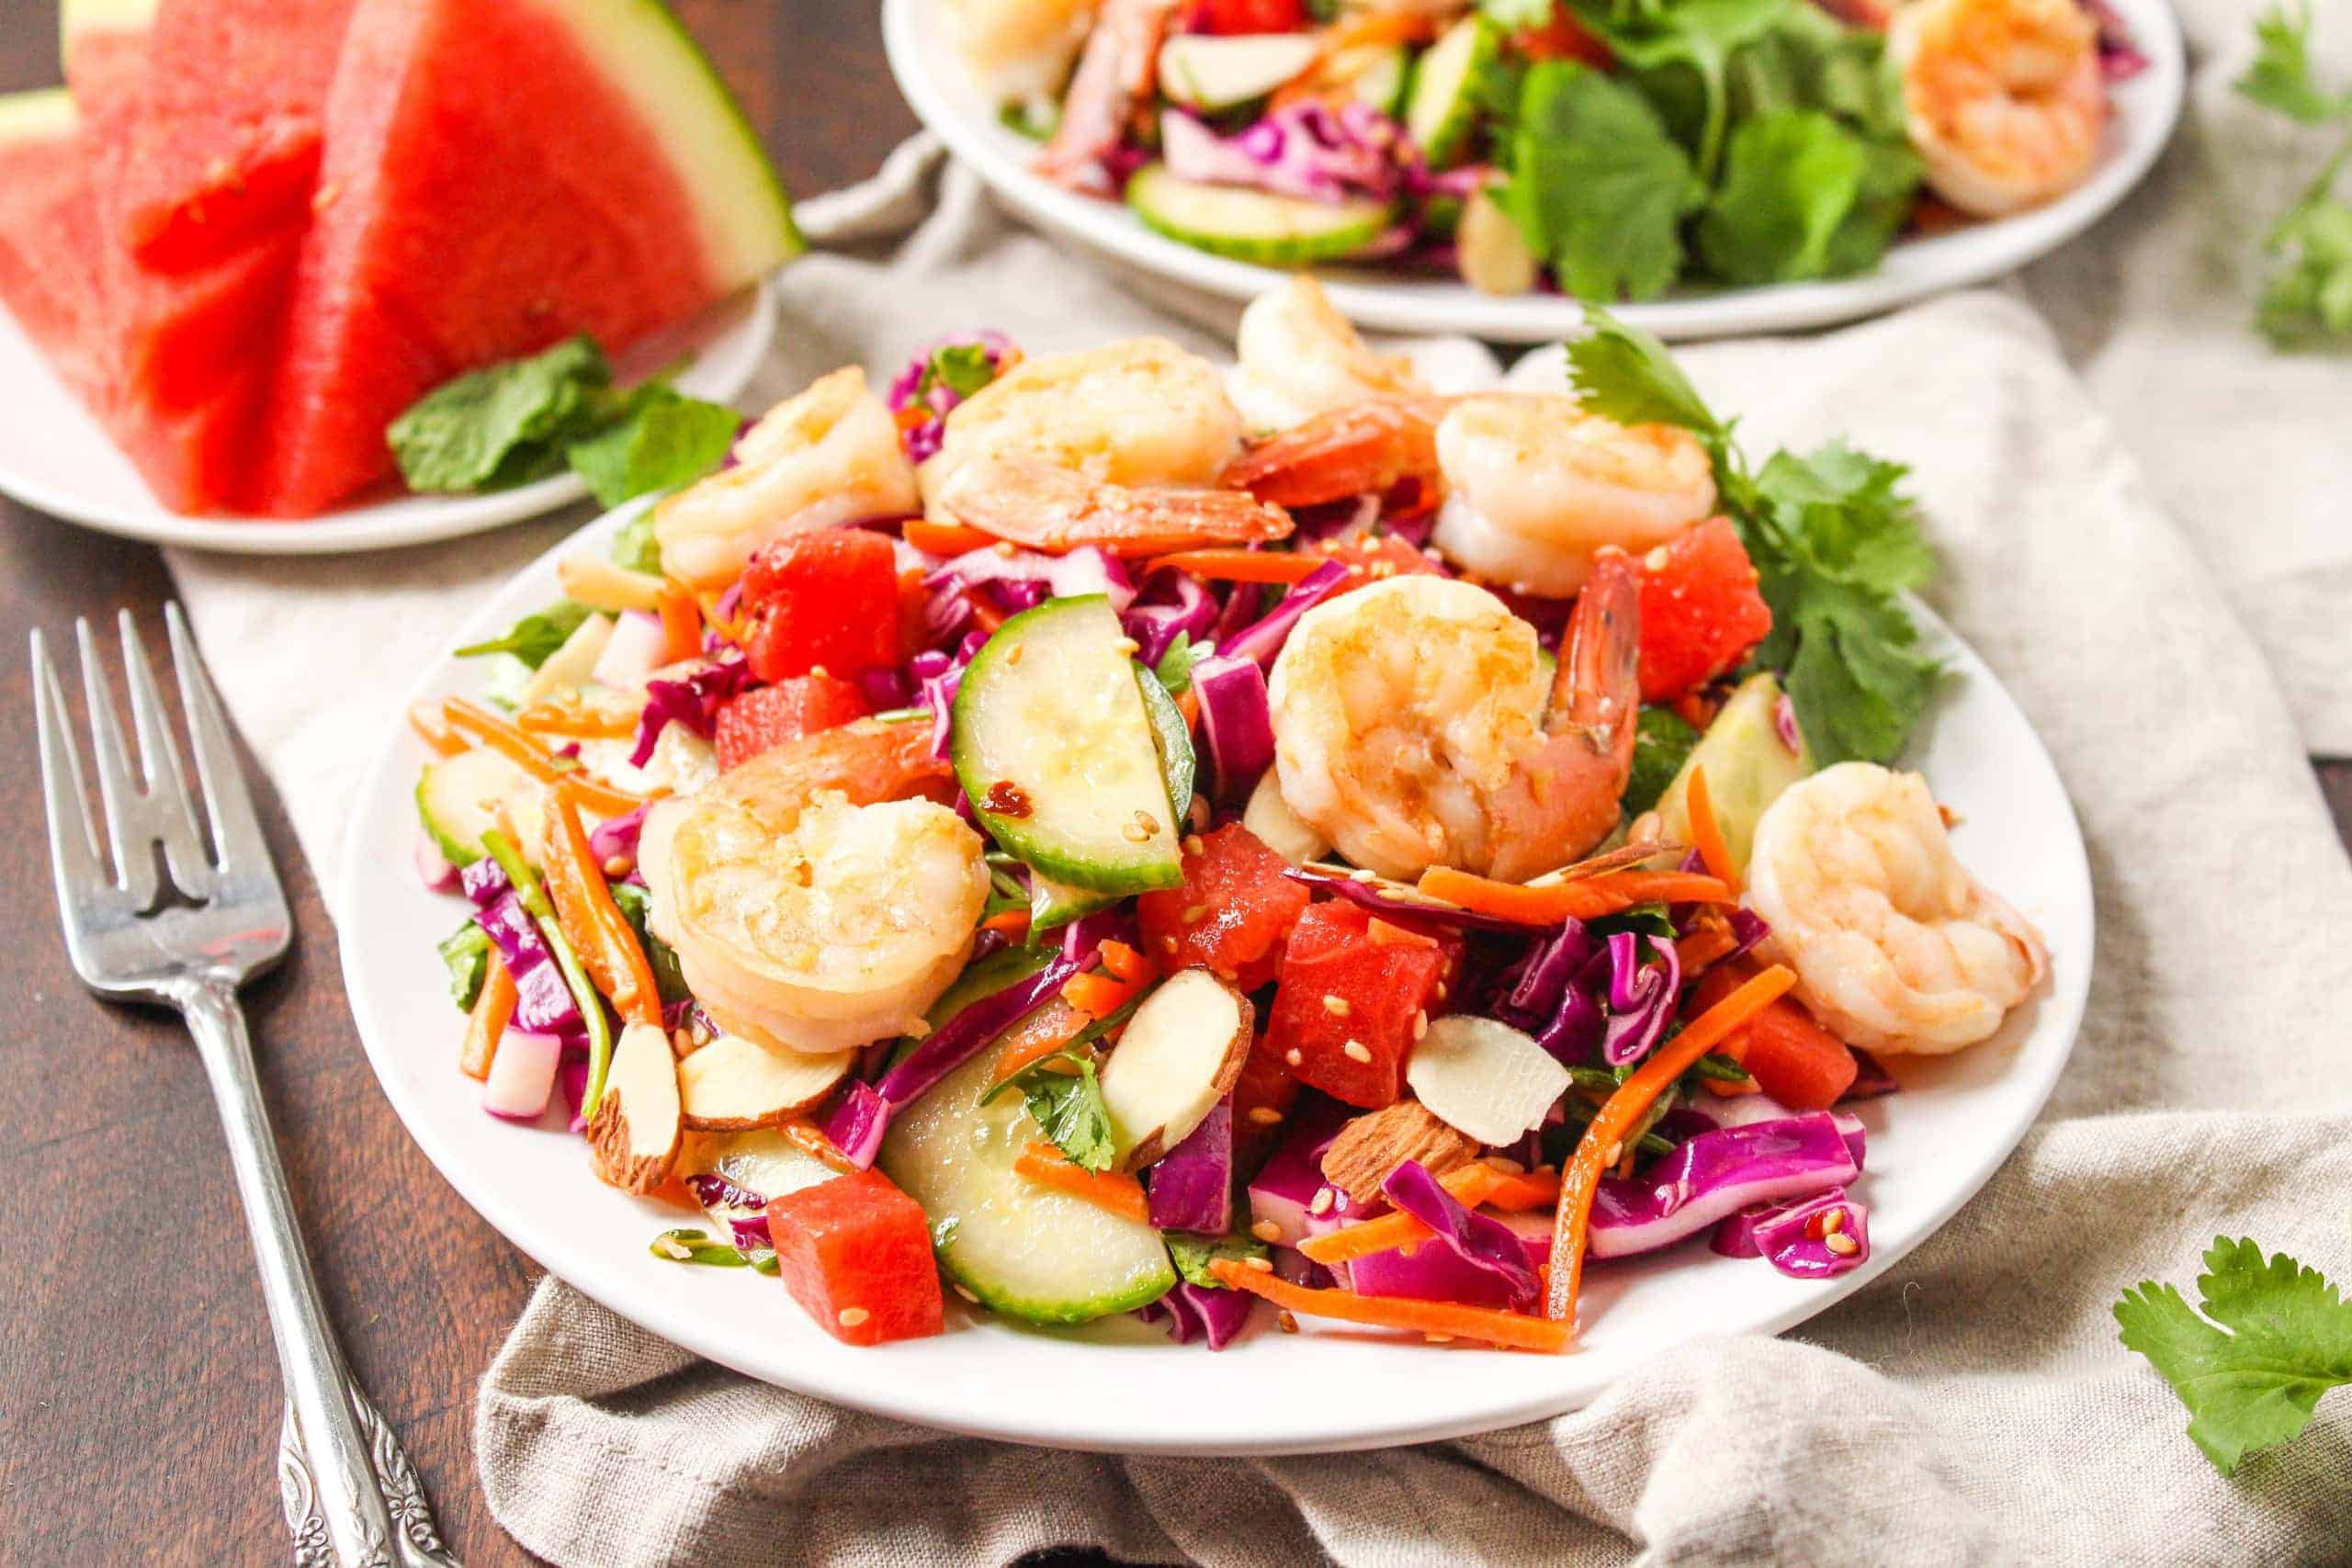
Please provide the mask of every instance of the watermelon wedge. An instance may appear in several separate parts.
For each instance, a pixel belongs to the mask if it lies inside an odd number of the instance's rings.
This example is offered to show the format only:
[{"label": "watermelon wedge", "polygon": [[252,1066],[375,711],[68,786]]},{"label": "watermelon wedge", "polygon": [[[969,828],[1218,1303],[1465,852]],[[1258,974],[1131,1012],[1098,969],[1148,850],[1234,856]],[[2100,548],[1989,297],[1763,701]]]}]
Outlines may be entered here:
[{"label": "watermelon wedge", "polygon": [[0,97],[0,299],[75,396],[95,411],[103,407],[108,384],[107,343],[102,299],[90,265],[99,233],[80,117],[63,88]]},{"label": "watermelon wedge", "polygon": [[658,0],[357,0],[324,109],[325,142],[310,236],[296,281],[251,504],[274,515],[311,515],[391,475],[385,428],[411,401],[452,375],[587,331],[615,353],[757,278],[800,248],[784,192],[748,123],[702,53]]}]

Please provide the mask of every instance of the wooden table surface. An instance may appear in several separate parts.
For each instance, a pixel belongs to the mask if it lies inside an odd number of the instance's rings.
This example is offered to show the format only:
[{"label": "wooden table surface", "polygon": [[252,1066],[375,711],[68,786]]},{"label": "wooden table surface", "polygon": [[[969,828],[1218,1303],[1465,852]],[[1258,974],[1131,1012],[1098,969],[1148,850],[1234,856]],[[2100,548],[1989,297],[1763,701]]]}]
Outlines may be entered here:
[{"label": "wooden table surface", "polygon": [[[223,1147],[196,1055],[175,1020],[97,1007],[74,981],[59,941],[40,829],[24,630],[131,607],[153,636],[170,587],[158,553],[0,505],[0,782],[19,807],[0,858],[0,891],[17,933],[0,960],[0,1006],[19,1021],[0,1055],[0,1118],[27,1133],[0,1156],[17,1217],[0,1244],[0,1270],[15,1302],[0,1337],[0,1558],[24,1562],[267,1562],[286,1557],[272,1475],[280,1384]],[[343,1000],[332,931],[313,880],[273,798],[265,808],[295,907],[300,945],[283,971],[248,994],[267,1093],[317,1268],[355,1372],[406,1441],[453,1549],[473,1565],[526,1560],[486,1511],[469,1443],[473,1387],[538,1272],[464,1206],[410,1143],[368,1073]],[[884,69],[875,9],[854,0],[673,0],[745,100],[795,192],[820,191],[867,174],[913,123]],[[14,0],[0,11],[0,90],[57,80],[50,6]],[[2340,828],[2352,829],[2352,764],[2319,764]]]}]

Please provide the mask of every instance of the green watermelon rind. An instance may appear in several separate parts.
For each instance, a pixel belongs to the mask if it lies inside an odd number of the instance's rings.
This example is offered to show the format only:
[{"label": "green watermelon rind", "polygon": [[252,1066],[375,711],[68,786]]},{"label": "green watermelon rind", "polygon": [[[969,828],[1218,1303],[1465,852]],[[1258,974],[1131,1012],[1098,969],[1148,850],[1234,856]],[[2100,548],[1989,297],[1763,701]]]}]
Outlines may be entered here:
[{"label": "green watermelon rind", "polygon": [[[561,8],[578,19],[576,35],[609,85],[624,95],[662,141],[674,175],[692,195],[706,243],[721,239],[723,249],[708,257],[723,276],[747,283],[807,248],[793,217],[789,195],[749,117],[709,58],[663,0],[569,0]],[[665,58],[698,78],[696,93],[662,91],[652,78]],[[685,144],[671,136],[699,112],[710,116],[701,136]],[[644,49],[599,47],[605,39],[643,41]],[[721,181],[712,175],[731,164],[737,172]],[[99,4],[140,4],[142,0],[99,0]],[[751,215],[765,208],[766,220],[754,223]]]}]

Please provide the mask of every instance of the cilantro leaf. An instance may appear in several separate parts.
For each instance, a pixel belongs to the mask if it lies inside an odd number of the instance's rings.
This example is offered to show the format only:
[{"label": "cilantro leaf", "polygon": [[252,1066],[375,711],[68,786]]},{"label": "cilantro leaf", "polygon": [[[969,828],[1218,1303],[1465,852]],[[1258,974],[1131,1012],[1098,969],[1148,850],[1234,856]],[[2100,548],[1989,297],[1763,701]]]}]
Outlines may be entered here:
[{"label": "cilantro leaf", "polygon": [[1047,1138],[1072,1162],[1094,1173],[1109,1169],[1114,1156],[1114,1132],[1091,1053],[1071,1047],[1044,1057],[982,1097],[983,1104],[1012,1089],[1023,1093],[1030,1115]]},{"label": "cilantro leaf", "polygon": [[590,615],[587,607],[566,598],[541,612],[523,617],[502,637],[458,649],[456,656],[468,658],[499,654],[511,654],[530,670],[536,670],[560,647]]},{"label": "cilantro leaf", "polygon": [[1185,1280],[1195,1285],[1217,1289],[1227,1288],[1209,1269],[1214,1261],[1269,1258],[1269,1247],[1251,1236],[1238,1234],[1224,1236],[1209,1236],[1192,1233],[1170,1231],[1162,1234],[1177,1273]]},{"label": "cilantro leaf", "polygon": [[2279,348],[2310,347],[2352,336],[2352,209],[2334,199],[2305,200],[2290,209],[2267,238],[2265,250],[2288,257],[2287,265],[2268,278],[2257,309],[2256,326],[2262,333]]},{"label": "cilantro leaf", "polygon": [[[1728,75],[1735,52],[1781,28],[1800,0],[1572,0],[1579,21],[1606,41],[1617,61],[1649,78],[1688,73],[1679,95],[1686,102],[1695,95],[1698,123],[1694,131],[1697,168],[1702,175],[1712,180],[1718,167],[1730,118]],[[1672,84],[1652,82],[1652,96],[1676,96]]]},{"label": "cilantro leaf", "polygon": [[650,930],[650,900],[646,888],[635,883],[616,881],[610,887],[612,897],[640,942],[653,974],[660,1000],[668,1005],[691,998],[693,993],[684,977],[675,952]]},{"label": "cilantro leaf", "polygon": [[730,408],[688,397],[658,381],[639,388],[626,398],[617,418],[595,433],[567,446],[565,458],[602,504],[609,508],[635,496],[682,487],[712,470],[724,459],[741,427],[741,416]]},{"label": "cilantro leaf", "polygon": [[1154,674],[1170,695],[1180,695],[1191,686],[1191,671],[1197,657],[1188,632],[1179,630],[1154,669]]},{"label": "cilantro leaf", "polygon": [[2217,1237],[2206,1255],[2197,1310],[2172,1285],[2145,1281],[2123,1293],[2113,1308],[2124,1347],[2144,1356],[2172,1386],[2190,1413],[2188,1435],[2224,1474],[2234,1471],[2247,1452],[2288,1441],[2308,1426],[2323,1393],[2352,1382],[2352,1306],[2323,1275],[2281,1252],[2267,1258],[2252,1240]]},{"label": "cilantro leaf", "polygon": [[989,350],[982,343],[952,344],[935,350],[925,370],[921,388],[925,390],[935,385],[944,385],[960,398],[970,398],[993,381],[998,371]]},{"label": "cilantro leaf", "polygon": [[1580,401],[1592,412],[1622,424],[1663,423],[1690,431],[1714,447],[1728,442],[1732,428],[1715,416],[1663,344],[1648,333],[1625,325],[1601,308],[1586,306],[1587,333],[1565,344],[1570,377]]},{"label": "cilantro leaf", "polygon": [[1724,181],[1711,199],[1697,229],[1698,246],[1711,269],[1731,283],[1756,284],[1822,276],[1828,271],[1831,242],[1860,198],[1867,157],[1863,145],[1825,113],[1786,109],[1744,121],[1730,136]]},{"label": "cilantro leaf", "polygon": [[2304,124],[2314,125],[2352,117],[2352,91],[2327,94],[2313,78],[2309,51],[2312,18],[2308,5],[2298,5],[2293,10],[2276,6],[2255,22],[2258,51],[2233,86],[2241,96]]},{"label": "cilantro leaf", "polygon": [[386,434],[405,483],[413,492],[457,493],[509,488],[558,471],[563,443],[596,419],[599,396],[610,385],[610,367],[594,340],[581,334],[538,354],[461,375],[432,389],[392,421]]},{"label": "cilantro leaf", "polygon": [[1639,710],[1631,768],[1622,805],[1628,814],[1635,817],[1652,808],[1679,771],[1700,738],[1698,730],[1670,708],[1646,705]]},{"label": "cilantro leaf", "polygon": [[1572,61],[1547,61],[1529,70],[1521,88],[1510,177],[1498,197],[1532,248],[1552,265],[1563,288],[1583,299],[1651,298],[1666,290],[1680,273],[1685,254],[1679,231],[1682,219],[1700,205],[1705,194],[1687,154],[1668,132],[1656,109],[1635,88]]},{"label": "cilantro leaf", "polygon": [[487,974],[490,940],[480,925],[470,919],[435,946],[447,970],[453,997],[459,1010],[469,1011],[475,1006]]}]

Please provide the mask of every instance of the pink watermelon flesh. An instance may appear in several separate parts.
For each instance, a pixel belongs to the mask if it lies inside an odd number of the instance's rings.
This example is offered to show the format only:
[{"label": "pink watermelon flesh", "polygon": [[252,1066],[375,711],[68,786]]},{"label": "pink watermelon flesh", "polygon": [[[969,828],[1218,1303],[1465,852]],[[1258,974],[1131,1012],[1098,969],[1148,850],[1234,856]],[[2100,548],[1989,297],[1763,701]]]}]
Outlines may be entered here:
[{"label": "pink watermelon flesh", "polygon": [[163,0],[149,38],[149,57],[158,64],[145,77],[116,194],[124,240],[145,265],[174,272],[228,256],[261,237],[306,223],[322,145],[321,117],[352,0]]},{"label": "pink watermelon flesh", "polygon": [[613,351],[695,311],[731,288],[700,252],[693,203],[635,109],[605,83],[553,7],[535,0],[358,0],[325,112],[326,141],[311,239],[303,254],[266,430],[256,508],[279,515],[312,515],[391,476],[386,425],[420,395],[455,374],[586,331]]},{"label": "pink watermelon flesh", "polygon": [[98,233],[85,146],[79,131],[69,128],[57,135],[0,145],[0,299],[72,392],[95,412],[103,411],[107,389],[107,338],[99,292],[90,266]]}]

